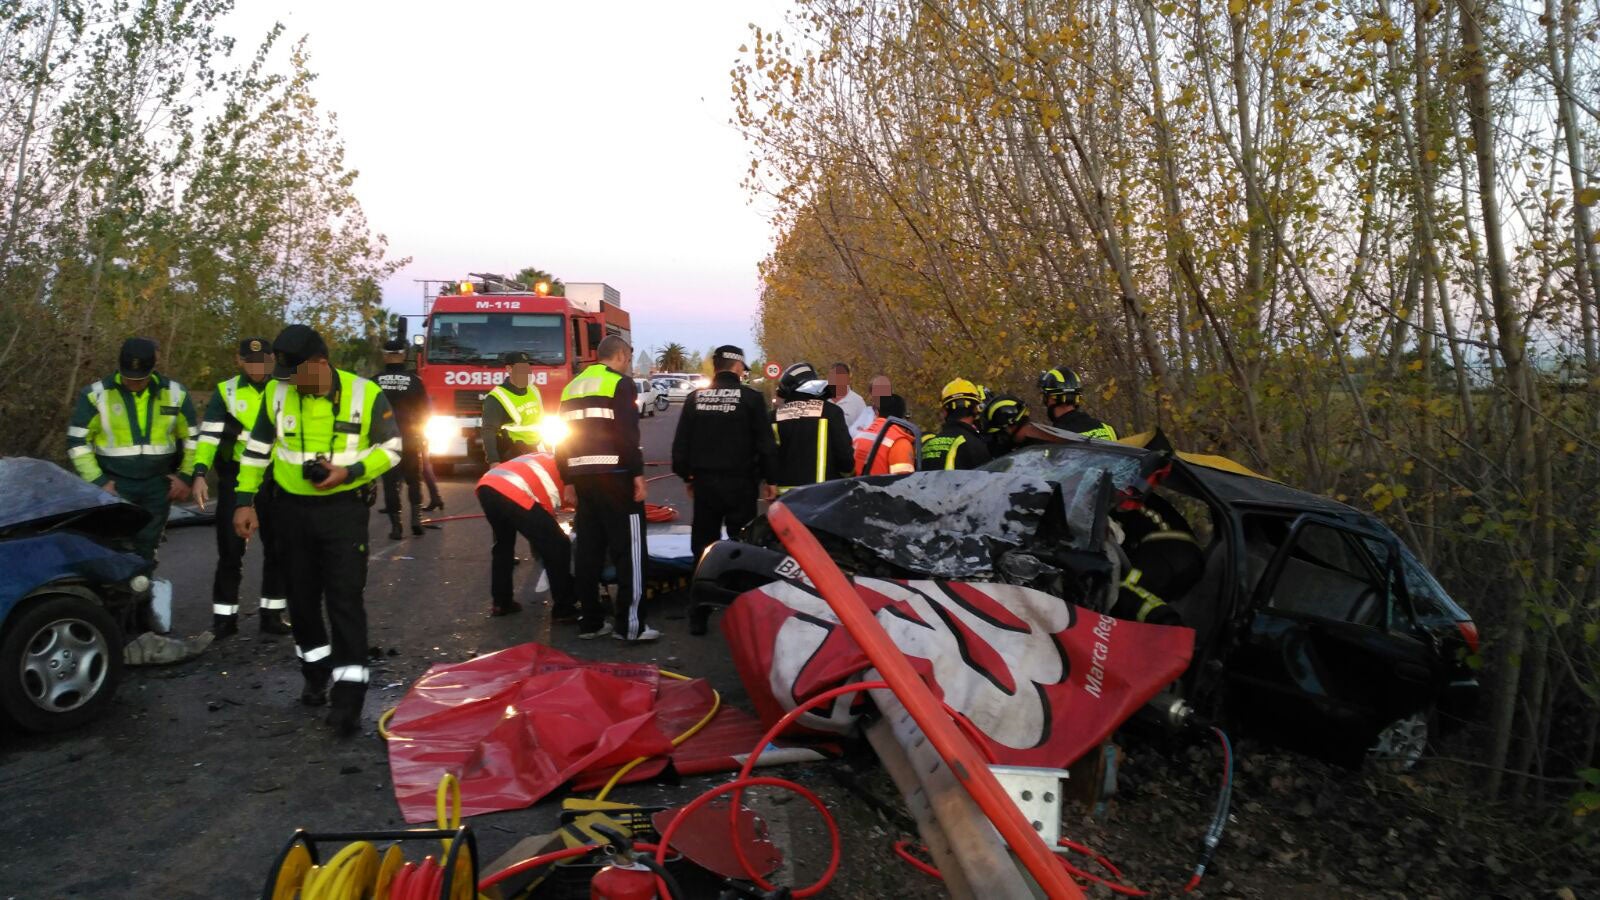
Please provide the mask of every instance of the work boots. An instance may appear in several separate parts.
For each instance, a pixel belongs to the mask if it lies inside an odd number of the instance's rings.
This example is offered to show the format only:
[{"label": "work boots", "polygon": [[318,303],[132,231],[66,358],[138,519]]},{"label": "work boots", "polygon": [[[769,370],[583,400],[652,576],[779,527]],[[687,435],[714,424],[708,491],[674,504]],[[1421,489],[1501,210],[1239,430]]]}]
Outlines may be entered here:
[{"label": "work boots", "polygon": [[261,634],[287,635],[292,633],[292,629],[285,617],[285,611],[281,609],[260,609],[259,614],[259,623]]},{"label": "work boots", "polygon": [[421,517],[421,510],[417,507],[413,505],[410,511],[410,521],[411,533],[415,536],[423,536],[425,532]]},{"label": "work boots", "polygon": [[238,633],[238,615],[214,615],[213,620],[212,633],[215,640],[221,640],[234,635]]},{"label": "work boots", "polygon": [[391,525],[389,536],[389,540],[400,540],[404,537],[399,510],[392,510],[389,514]]},{"label": "work boots", "polygon": [[325,705],[328,701],[330,686],[330,677],[324,670],[320,678],[308,673],[299,701],[305,706],[318,707]]}]

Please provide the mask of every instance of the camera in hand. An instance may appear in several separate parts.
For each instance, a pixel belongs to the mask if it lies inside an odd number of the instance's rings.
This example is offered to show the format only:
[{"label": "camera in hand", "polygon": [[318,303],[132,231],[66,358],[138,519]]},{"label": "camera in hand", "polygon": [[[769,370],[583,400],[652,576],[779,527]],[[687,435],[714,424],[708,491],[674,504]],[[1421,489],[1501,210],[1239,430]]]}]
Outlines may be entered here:
[{"label": "camera in hand", "polygon": [[312,484],[319,484],[327,479],[331,473],[326,455],[318,454],[314,459],[302,461],[302,477]]}]

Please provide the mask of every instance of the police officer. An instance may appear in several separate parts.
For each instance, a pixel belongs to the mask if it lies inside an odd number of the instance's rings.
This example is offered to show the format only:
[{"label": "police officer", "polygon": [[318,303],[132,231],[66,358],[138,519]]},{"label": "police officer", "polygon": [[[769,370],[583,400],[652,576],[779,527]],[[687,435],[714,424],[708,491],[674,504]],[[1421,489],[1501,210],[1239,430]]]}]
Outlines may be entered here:
[{"label": "police officer", "polygon": [[[239,343],[236,363],[242,373],[216,385],[203,415],[195,465],[194,495],[203,509],[206,497],[205,472],[214,469],[219,476],[215,526],[218,558],[213,580],[213,633],[218,640],[237,633],[241,583],[246,542],[234,531],[233,520],[236,504],[236,483],[247,436],[259,413],[272,369],[272,344],[263,337],[249,337]],[[287,605],[287,561],[282,554],[282,539],[272,514],[275,486],[269,475],[258,492],[255,504],[261,525],[263,557],[258,623],[262,633],[286,635],[292,630],[284,618]]]},{"label": "police officer", "polygon": [[[619,640],[638,642],[657,640],[659,632],[646,624],[642,603],[646,550],[644,502],[648,492],[644,478],[635,382],[626,373],[632,364],[632,350],[626,340],[614,334],[603,339],[596,351],[598,360],[574,377],[561,394],[560,413],[571,430],[555,451],[567,503],[575,506],[574,589],[580,618],[579,639],[595,639],[612,633]],[[601,569],[608,555],[616,571],[618,592],[611,621],[598,602]]]},{"label": "police officer", "polygon": [[1066,366],[1060,366],[1041,373],[1038,380],[1038,385],[1048,417],[1054,427],[1078,433],[1087,437],[1108,440],[1117,440],[1117,434],[1112,427],[1084,411],[1079,406],[1081,395],[1081,379],[1074,369]]},{"label": "police officer", "polygon": [[705,547],[718,540],[724,527],[732,535],[755,518],[762,480],[772,485],[776,470],[776,449],[763,394],[741,383],[749,370],[741,347],[726,344],[713,350],[714,377],[709,387],[691,393],[685,401],[675,433],[672,452],[672,471],[684,481],[694,502],[691,539],[692,552],[697,560]]},{"label": "police officer", "polygon": [[854,455],[849,426],[840,407],[828,401],[834,389],[832,385],[820,378],[812,364],[802,362],[791,365],[781,374],[776,391],[780,404],[773,414],[772,421],[778,449],[776,475],[779,493],[800,486],[854,476]]},{"label": "police officer", "polygon": [[422,455],[425,451],[425,426],[431,414],[431,404],[420,376],[405,367],[406,343],[397,338],[385,342],[383,355],[384,369],[372,379],[379,385],[388,401],[401,435],[400,465],[384,473],[382,479],[386,510],[391,523],[390,540],[398,540],[403,537],[399,486],[403,478],[410,504],[410,524],[412,535],[419,536],[426,534],[421,521],[421,487]]},{"label": "police officer", "polygon": [[[288,602],[295,643],[305,682],[300,701],[310,707],[332,703],[327,721],[341,737],[356,732],[367,687],[367,623],[363,596],[367,572],[368,510],[359,490],[398,464],[403,442],[391,409],[378,384],[331,366],[323,337],[306,325],[290,325],[274,339],[276,382],[269,387],[241,460],[235,528],[247,540],[260,526],[254,502],[270,465],[279,493],[276,509],[289,561]],[[325,609],[332,636],[324,625]]]},{"label": "police officer", "polygon": [[487,463],[491,465],[535,450],[540,440],[540,426],[543,415],[542,400],[539,389],[531,380],[531,357],[523,351],[512,351],[502,355],[502,362],[506,368],[506,379],[486,394],[483,401],[480,438],[483,445]]},{"label": "police officer", "polygon": [[1025,404],[1016,396],[1009,394],[994,394],[985,401],[980,417],[983,428],[983,438],[991,458],[998,458],[1027,443],[1018,439],[1017,434],[1022,427],[1030,423],[1029,412]]},{"label": "police officer", "polygon": [[945,422],[937,434],[924,440],[922,450],[922,469],[964,470],[976,468],[990,460],[990,454],[976,426],[981,400],[980,388],[965,378],[956,378],[945,385],[941,393],[941,407],[945,413]]},{"label": "police officer", "polygon": [[67,448],[70,459],[82,478],[148,511],[152,517],[134,536],[135,551],[153,565],[172,502],[190,497],[199,425],[190,396],[184,386],[155,371],[157,347],[154,341],[137,337],[127,339],[120,348],[118,372],[91,384],[80,392],[67,427]]},{"label": "police officer", "polygon": [[562,502],[561,480],[554,456],[543,452],[526,454],[491,467],[477,483],[475,494],[494,535],[491,559],[491,617],[519,613],[523,606],[513,598],[513,570],[517,535],[525,537],[541,561],[552,593],[552,622],[575,622],[576,614],[571,567],[571,542],[552,515]]}]

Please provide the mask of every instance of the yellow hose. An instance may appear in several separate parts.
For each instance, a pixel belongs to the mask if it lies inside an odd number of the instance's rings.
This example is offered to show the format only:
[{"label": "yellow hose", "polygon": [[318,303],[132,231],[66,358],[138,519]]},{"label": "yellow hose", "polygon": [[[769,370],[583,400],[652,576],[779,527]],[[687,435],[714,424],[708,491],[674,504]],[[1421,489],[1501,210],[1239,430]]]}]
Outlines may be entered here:
[{"label": "yellow hose", "polygon": [[[692,726],[671,740],[671,746],[677,747],[707,726],[720,710],[721,700],[720,693],[713,689],[713,702],[708,712]],[[630,761],[617,771],[603,787],[594,799],[604,800],[625,775],[653,757],[643,756]],[[387,729],[398,707],[391,707],[382,714],[378,721],[378,732],[384,740],[411,740],[394,734]],[[453,828],[457,826],[445,824],[444,805],[445,782],[441,781],[440,792],[437,802],[441,828]],[[659,668],[660,675],[679,681],[692,681],[692,677]],[[456,806],[459,811],[460,787],[448,773],[445,777],[453,783],[456,796]],[[455,822],[459,824],[459,814]]]},{"label": "yellow hose", "polygon": [[[679,735],[671,739],[671,745],[675,748],[704,728],[719,713],[721,701],[720,693],[713,689],[713,700],[709,711],[696,723]],[[595,796],[594,801],[603,801],[626,774],[653,757],[641,756],[627,763],[614,774]],[[659,674],[680,681],[694,680],[687,676],[661,669]]]}]

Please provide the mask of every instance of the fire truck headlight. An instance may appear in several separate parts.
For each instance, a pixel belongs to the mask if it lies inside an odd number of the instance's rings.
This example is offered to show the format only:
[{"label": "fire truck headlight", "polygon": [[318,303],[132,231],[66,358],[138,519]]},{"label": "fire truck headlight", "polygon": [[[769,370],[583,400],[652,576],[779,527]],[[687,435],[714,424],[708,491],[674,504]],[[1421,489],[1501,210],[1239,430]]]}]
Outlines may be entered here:
[{"label": "fire truck headlight", "polygon": [[540,421],[540,433],[543,443],[553,447],[565,440],[569,432],[569,427],[566,421],[557,415],[547,415]]},{"label": "fire truck headlight", "polygon": [[435,415],[429,418],[424,428],[424,435],[435,452],[443,451],[448,444],[461,433],[459,427],[453,418]]}]

